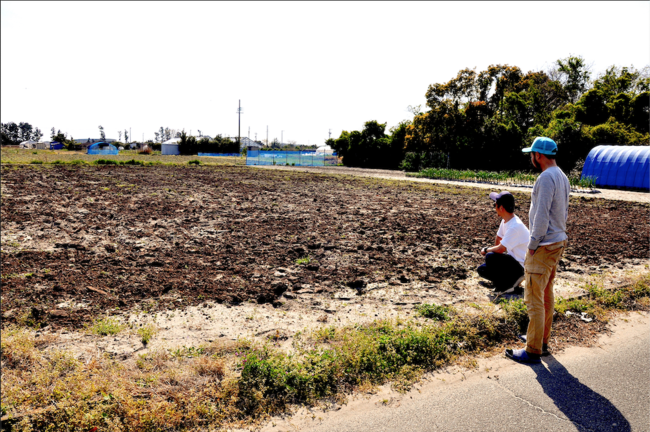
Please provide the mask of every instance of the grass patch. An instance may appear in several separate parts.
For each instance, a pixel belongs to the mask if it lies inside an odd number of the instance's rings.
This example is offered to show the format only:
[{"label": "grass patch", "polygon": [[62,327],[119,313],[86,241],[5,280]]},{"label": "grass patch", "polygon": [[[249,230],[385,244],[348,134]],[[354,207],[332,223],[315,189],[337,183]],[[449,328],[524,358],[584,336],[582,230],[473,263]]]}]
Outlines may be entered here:
[{"label": "grass patch", "polygon": [[115,335],[122,331],[122,330],[127,327],[115,318],[107,317],[106,318],[96,319],[92,325],[88,326],[88,331],[93,334],[96,334],[102,336]]},{"label": "grass patch", "polygon": [[147,345],[150,341],[152,337],[156,334],[158,330],[156,326],[152,324],[147,324],[137,329],[137,333],[143,345]]},{"label": "grass patch", "polygon": [[295,261],[296,264],[299,265],[308,264],[312,262],[312,258],[309,256],[305,256],[307,257],[300,258]]},{"label": "grass patch", "polygon": [[201,161],[194,159],[196,160],[192,160],[188,161],[188,165],[201,165]]},{"label": "grass patch", "polygon": [[[99,353],[81,362],[66,352],[39,349],[34,331],[10,327],[2,329],[2,407],[7,414],[3,423],[15,430],[128,430],[132,431],[221,429],[257,424],[272,415],[288,412],[294,404],[313,405],[324,399],[341,401],[352,391],[369,389],[390,381],[396,390],[405,391],[426,372],[458,361],[468,355],[499,347],[505,342],[513,342],[521,330],[527,310],[521,299],[464,310],[445,310],[436,305],[421,305],[418,317],[407,321],[399,319],[375,321],[367,324],[342,327],[329,326],[295,335],[291,352],[279,349],[274,341],[256,342],[244,340],[168,350],[155,350],[121,363]],[[598,306],[603,312],[603,319],[610,312],[621,310],[650,310],[650,274],[645,274],[628,286],[609,292],[594,284],[585,298],[557,302],[557,310]]]},{"label": "grass patch", "polygon": [[450,319],[449,314],[452,308],[433,304],[423,304],[416,307],[416,311],[420,316],[431,319],[441,321],[446,321]]}]

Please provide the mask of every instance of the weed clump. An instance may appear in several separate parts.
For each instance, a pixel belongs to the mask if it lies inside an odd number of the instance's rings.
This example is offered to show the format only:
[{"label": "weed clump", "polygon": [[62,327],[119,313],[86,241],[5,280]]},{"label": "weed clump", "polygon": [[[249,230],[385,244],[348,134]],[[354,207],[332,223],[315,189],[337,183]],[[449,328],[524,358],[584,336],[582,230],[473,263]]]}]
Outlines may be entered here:
[{"label": "weed clump", "polygon": [[202,164],[200,160],[190,160],[188,163],[188,165],[200,165]]},{"label": "weed clump", "polygon": [[119,161],[114,160],[110,159],[98,159],[93,162],[93,163],[97,165],[119,165]]},{"label": "weed clump", "polygon": [[522,299],[508,300],[503,299],[499,303],[503,311],[504,311],[506,324],[507,323],[515,325],[520,334],[526,332],[529,320],[526,303]]},{"label": "weed clump", "polygon": [[126,326],[115,318],[107,317],[106,318],[100,319],[95,320],[92,325],[88,326],[88,331],[93,334],[96,334],[102,336],[114,335],[122,331]]},{"label": "weed clump", "polygon": [[433,319],[439,321],[446,321],[450,319],[449,314],[452,308],[433,304],[423,304],[416,307],[416,310],[419,315],[426,318]]},{"label": "weed clump", "polygon": [[140,338],[143,345],[147,345],[150,341],[153,336],[157,333],[157,327],[152,324],[148,324],[138,328],[137,333]]}]

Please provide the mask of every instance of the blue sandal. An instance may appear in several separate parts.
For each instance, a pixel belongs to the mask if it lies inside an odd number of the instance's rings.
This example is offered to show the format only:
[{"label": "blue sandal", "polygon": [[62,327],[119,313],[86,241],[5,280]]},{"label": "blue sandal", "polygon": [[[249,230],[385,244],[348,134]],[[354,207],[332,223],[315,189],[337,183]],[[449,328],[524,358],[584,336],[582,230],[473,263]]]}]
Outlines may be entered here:
[{"label": "blue sandal", "polygon": [[539,355],[529,353],[524,349],[515,349],[517,350],[510,349],[506,349],[505,352],[506,357],[523,364],[537,364],[541,363],[541,359]]}]

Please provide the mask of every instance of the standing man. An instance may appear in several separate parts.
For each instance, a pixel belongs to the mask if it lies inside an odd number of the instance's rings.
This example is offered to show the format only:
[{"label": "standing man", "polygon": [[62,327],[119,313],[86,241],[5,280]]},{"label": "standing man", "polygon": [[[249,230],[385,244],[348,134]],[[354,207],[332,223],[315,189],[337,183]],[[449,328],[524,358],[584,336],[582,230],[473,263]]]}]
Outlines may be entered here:
[{"label": "standing man", "polygon": [[525,285],[524,300],[527,306],[530,320],[527,332],[525,349],[507,349],[505,353],[507,357],[522,363],[541,363],[541,355],[548,353],[548,343],[553,320],[554,306],[553,284],[557,266],[567,244],[566,225],[568,214],[570,187],[568,179],[556,163],[557,145],[552,139],[544,137],[537,137],[531,147],[523,149],[522,152],[531,154],[531,162],[534,168],[542,171],[533,187],[529,216],[530,239],[524,264],[525,274]]}]

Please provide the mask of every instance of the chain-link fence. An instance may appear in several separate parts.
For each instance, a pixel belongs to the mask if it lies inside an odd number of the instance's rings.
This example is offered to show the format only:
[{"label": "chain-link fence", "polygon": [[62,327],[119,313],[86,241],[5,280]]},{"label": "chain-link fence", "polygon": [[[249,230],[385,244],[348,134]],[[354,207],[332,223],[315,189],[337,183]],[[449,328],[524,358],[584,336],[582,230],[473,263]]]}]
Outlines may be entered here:
[{"label": "chain-link fence", "polygon": [[275,151],[247,150],[246,165],[278,165],[301,166],[336,166],[340,164],[340,158],[334,153],[326,153],[314,151]]}]

